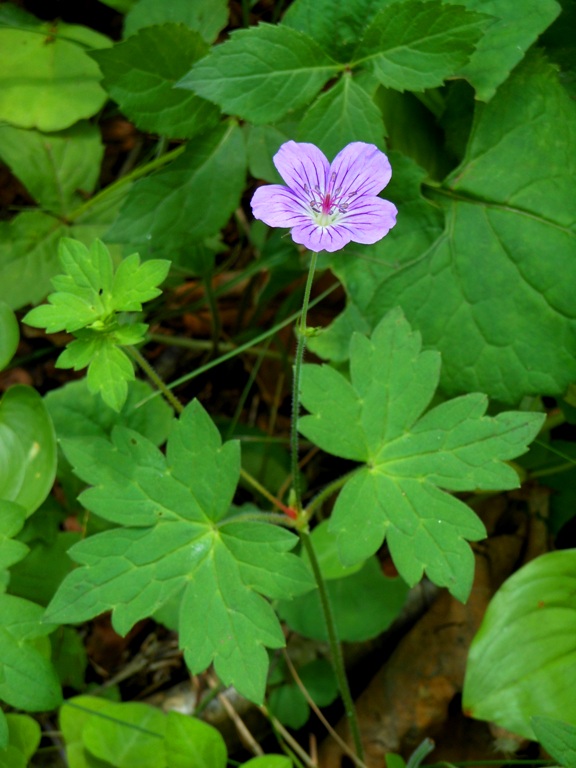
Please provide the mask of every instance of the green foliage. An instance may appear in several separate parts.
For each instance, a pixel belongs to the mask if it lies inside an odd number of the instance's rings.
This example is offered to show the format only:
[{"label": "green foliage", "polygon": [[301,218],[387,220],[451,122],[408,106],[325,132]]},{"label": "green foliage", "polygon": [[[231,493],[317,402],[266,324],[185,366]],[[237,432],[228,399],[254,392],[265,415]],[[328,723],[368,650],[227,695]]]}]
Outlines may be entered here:
[{"label": "green foliage", "polygon": [[0,119],[21,128],[37,128],[43,131],[57,131],[68,128],[79,120],[90,117],[102,107],[106,99],[106,94],[99,84],[99,70],[86,52],[86,48],[102,48],[111,44],[107,38],[87,28],[62,22],[42,23],[14,6],[8,6],[0,18]]},{"label": "green foliage", "polygon": [[130,10],[125,18],[124,32],[126,37],[130,36],[145,27],[169,23],[180,23],[198,32],[207,43],[212,43],[217,37],[219,32],[226,26],[228,19],[228,13],[227,0],[173,0],[169,3],[157,2],[157,0],[139,0]]},{"label": "green foliage", "polygon": [[576,682],[576,607],[574,600],[576,585],[576,549],[546,553],[530,562],[510,577],[498,591],[492,600],[470,649],[463,693],[463,709],[471,716],[492,721],[505,728],[530,738],[536,738],[531,718],[541,716],[554,718],[576,727],[576,704],[573,693]]},{"label": "green foliage", "polygon": [[31,388],[18,385],[9,389],[0,400],[0,499],[16,503],[24,509],[27,515],[32,514],[40,505],[49,493],[55,477],[57,457],[54,429],[41,397]]},{"label": "green foliage", "polygon": [[52,282],[57,291],[48,297],[49,303],[32,309],[24,318],[25,322],[35,327],[44,327],[50,333],[65,330],[69,333],[75,333],[77,337],[58,358],[57,366],[79,370],[88,366],[87,385],[92,393],[100,392],[105,402],[116,411],[120,411],[126,400],[129,383],[134,377],[132,364],[126,353],[117,345],[133,345],[143,342],[147,324],[124,322],[119,313],[141,311],[143,303],[159,295],[160,291],[157,287],[167,275],[169,262],[162,260],[150,260],[140,265],[139,255],[133,254],[122,261],[115,270],[110,253],[100,241],[95,241],[89,250],[78,241],[64,239],[60,242],[59,257],[65,274],[53,278]]},{"label": "green foliage", "polygon": [[194,62],[206,55],[208,46],[198,33],[180,24],[165,24],[161,26],[146,27],[124,42],[116,44],[112,49],[92,52],[92,56],[99,65],[104,76],[103,85],[122,110],[140,129],[172,137],[187,138],[202,132],[216,123],[219,115],[217,108],[195,95],[173,88],[173,84],[187,72]]},{"label": "green foliage", "polygon": [[576,765],[576,726],[562,721],[547,717],[540,716],[531,718],[531,724],[538,740],[555,760],[564,768],[574,768]]},{"label": "green foliage", "polygon": [[187,147],[184,153],[167,168],[135,184],[123,206],[119,217],[107,236],[112,242],[135,243],[153,247],[156,253],[162,252],[173,258],[173,254],[191,241],[198,241],[214,233],[224,225],[239,202],[245,180],[246,162],[241,130],[236,124],[230,123],[196,137]]},{"label": "green foliage", "polygon": [[376,552],[385,538],[400,575],[412,586],[426,573],[437,585],[446,586],[458,598],[466,601],[472,584],[473,556],[464,539],[475,541],[485,536],[483,524],[465,504],[444,491],[509,489],[519,485],[517,473],[503,462],[523,453],[543,422],[544,415],[507,412],[493,418],[485,416],[487,401],[484,395],[471,394],[443,403],[423,415],[439,382],[440,358],[436,351],[421,351],[420,335],[412,332],[400,311],[393,311],[378,325],[370,339],[355,332],[350,343],[350,381],[331,367],[305,366],[302,387],[302,402],[311,414],[300,419],[300,432],[329,453],[366,464],[343,486],[332,515],[330,529],[337,533],[340,556],[345,565],[356,563]]},{"label": "green foliage", "polygon": [[[124,527],[104,532],[73,546],[69,555],[81,565],[66,578],[48,609],[50,620],[61,623],[82,621],[112,608],[115,629],[125,634],[137,620],[152,614],[175,594],[180,599],[179,633],[188,666],[194,672],[202,671],[213,661],[220,677],[252,700],[262,701],[268,662],[265,646],[276,648],[284,646],[284,638],[272,608],[261,595],[276,598],[299,594],[314,586],[308,571],[299,559],[287,553],[297,541],[288,531],[259,522],[238,520],[227,515],[239,475],[239,445],[233,441],[222,445],[218,432],[201,406],[195,401],[188,406],[169,436],[166,457],[139,434],[117,426],[111,440],[64,441],[65,453],[81,478],[95,486],[82,493],[83,504],[97,514]],[[197,632],[196,616],[204,616],[202,633]]]},{"label": "green foliage", "polygon": [[20,336],[18,322],[14,314],[8,305],[4,302],[0,300],[0,370],[4,369],[10,362],[16,351],[18,346]]},{"label": "green foliage", "polygon": [[[4,748],[0,747],[0,768],[27,768],[30,760],[40,743],[41,737],[40,727],[36,721],[26,715],[12,713],[5,716],[0,711],[0,745],[5,744]],[[1,726],[3,721],[5,729]]]}]

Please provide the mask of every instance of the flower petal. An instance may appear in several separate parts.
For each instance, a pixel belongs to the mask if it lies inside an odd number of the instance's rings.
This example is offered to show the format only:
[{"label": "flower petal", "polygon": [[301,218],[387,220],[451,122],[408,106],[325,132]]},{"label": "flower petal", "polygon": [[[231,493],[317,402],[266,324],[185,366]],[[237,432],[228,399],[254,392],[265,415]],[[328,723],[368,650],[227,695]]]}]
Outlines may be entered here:
[{"label": "flower petal", "polygon": [[254,217],[263,221],[269,226],[280,227],[292,227],[310,220],[310,215],[307,208],[291,190],[281,185],[268,185],[257,188],[251,200],[251,206]]},{"label": "flower petal", "polygon": [[311,198],[311,192],[318,188],[324,192],[329,175],[330,166],[324,154],[313,144],[288,141],[281,146],[273,159],[275,166],[290,189],[308,204]]},{"label": "flower petal", "polygon": [[347,245],[352,239],[351,233],[345,228],[335,225],[324,227],[317,225],[315,222],[311,221],[304,224],[295,226],[291,231],[291,235],[294,242],[303,245],[309,250],[317,252],[324,251],[333,252],[341,249]]},{"label": "flower petal", "polygon": [[330,168],[330,175],[335,174],[333,188],[341,189],[341,196],[354,192],[358,195],[376,195],[389,183],[391,176],[391,167],[386,155],[374,145],[361,142],[353,142],[340,151],[333,161]]},{"label": "flower petal", "polygon": [[378,197],[363,197],[355,200],[346,213],[333,227],[339,230],[344,230],[348,232],[352,241],[363,244],[372,244],[383,238],[396,223],[397,211],[396,206],[390,202]]}]

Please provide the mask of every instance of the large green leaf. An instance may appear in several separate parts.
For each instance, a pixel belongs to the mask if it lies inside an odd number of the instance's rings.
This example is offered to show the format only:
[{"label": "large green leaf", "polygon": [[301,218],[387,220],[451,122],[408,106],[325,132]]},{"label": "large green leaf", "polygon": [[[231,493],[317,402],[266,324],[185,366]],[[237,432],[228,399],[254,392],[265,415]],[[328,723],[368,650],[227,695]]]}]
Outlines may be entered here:
[{"label": "large green leaf", "polygon": [[334,158],[340,150],[352,141],[364,141],[384,148],[385,129],[381,114],[371,98],[355,81],[350,74],[345,74],[334,87],[320,96],[305,114],[299,126],[298,140],[315,143],[330,158]]},{"label": "large green leaf", "polygon": [[83,196],[92,192],[98,180],[103,150],[98,126],[83,121],[60,133],[43,133],[33,130],[28,130],[7,125],[0,126],[0,157],[20,180],[41,207],[64,217],[85,200]]},{"label": "large green leaf", "polygon": [[312,39],[294,29],[261,23],[258,27],[233,32],[229,40],[214,48],[213,52],[196,64],[188,74],[178,83],[179,87],[191,89],[201,96],[216,103],[227,113],[245,118],[255,123],[263,123],[276,121],[290,111],[306,104],[319,92],[323,85],[341,69]]},{"label": "large green leaf", "polygon": [[576,174],[576,156],[571,147],[576,143],[576,107],[558,82],[556,72],[535,54],[512,75],[488,105],[478,105],[466,158],[443,184],[429,191],[445,214],[445,230],[437,235],[438,210],[424,204],[418,193],[407,211],[429,212],[416,233],[402,218],[403,202],[399,201],[399,226],[369,251],[369,264],[349,258],[353,250],[335,258],[336,271],[346,286],[352,301],[373,326],[393,306],[401,305],[410,323],[422,332],[425,345],[441,350],[443,361],[441,386],[448,394],[479,390],[503,402],[516,403],[526,394],[560,394],[576,376],[576,311],[572,287],[576,279],[576,219],[572,202],[573,179]]},{"label": "large green leaf", "polygon": [[227,0],[172,0],[168,3],[160,3],[156,0],[138,0],[126,16],[124,30],[125,37],[131,36],[139,30],[147,26],[169,23],[181,23],[193,30],[198,31],[207,43],[211,43],[217,38],[218,34],[226,25],[229,13]]},{"label": "large green leaf", "polygon": [[463,708],[470,716],[495,722],[502,727],[530,738],[535,738],[531,717],[546,716],[576,726],[576,598],[576,549],[548,553],[530,562],[508,579],[492,599],[469,653],[463,692]]},{"label": "large green leaf", "polygon": [[446,78],[454,76],[469,59],[489,19],[486,15],[470,12],[461,6],[449,6],[437,0],[422,2],[418,0],[408,0],[408,2],[394,3],[382,9],[372,20],[353,55],[352,66],[371,64],[377,77],[383,85],[400,91],[409,90],[419,91],[440,85]]},{"label": "large green leaf", "polygon": [[40,395],[31,387],[18,385],[12,387],[5,393],[0,401],[0,498],[7,501],[12,501],[24,508],[28,516],[37,509],[49,493],[55,478],[57,458],[56,443],[53,425]]},{"label": "large green leaf", "polygon": [[214,105],[189,92],[173,87],[174,83],[187,73],[194,63],[208,53],[208,46],[198,33],[180,24],[165,24],[145,28],[124,42],[118,43],[111,49],[91,52],[104,74],[103,85],[120,107],[123,113],[141,129],[170,137],[188,138],[202,132],[218,121],[219,111]]},{"label": "large green leaf", "polygon": [[299,419],[300,431],[322,449],[341,457],[367,463],[347,481],[337,499],[329,528],[336,533],[342,563],[351,564],[368,558],[386,540],[399,574],[412,586],[426,573],[433,582],[446,587],[458,598],[465,601],[471,588],[474,564],[472,552],[465,540],[478,540],[485,535],[484,526],[469,507],[445,491],[502,490],[519,485],[517,473],[504,462],[524,452],[542,424],[544,414],[505,412],[494,418],[485,416],[487,398],[477,393],[447,401],[422,415],[433,397],[439,379],[440,355],[433,350],[422,352],[419,333],[413,333],[398,309],[383,319],[369,339],[355,332],[350,343],[350,380],[329,366],[307,365],[303,370],[302,403],[312,414]]},{"label": "large green leaf", "polygon": [[513,68],[521,61],[527,50],[560,13],[560,5],[554,0],[540,0],[534,3],[519,3],[506,0],[448,0],[448,2],[464,6],[470,10],[492,15],[493,20],[485,30],[485,34],[479,42],[468,63],[461,69],[460,74],[468,79],[475,88],[478,100],[488,101],[508,76]]},{"label": "large green leaf", "polygon": [[[196,400],[188,406],[168,439],[166,456],[139,434],[123,428],[114,429],[112,444],[101,439],[63,441],[66,454],[81,478],[94,485],[81,496],[83,503],[95,513],[123,527],[98,534],[72,547],[69,555],[81,565],[66,578],[47,611],[53,621],[82,621],[111,608],[115,629],[125,634],[136,621],[152,614],[174,596],[180,599],[179,626],[180,642],[191,671],[201,672],[213,661],[221,678],[255,701],[262,701],[268,664],[265,647],[283,647],[284,638],[274,611],[262,595],[275,598],[299,594],[313,587],[313,581],[302,561],[288,552],[298,539],[287,531],[266,523],[241,521],[227,515],[239,476],[239,447],[235,441],[222,445],[218,431]],[[196,617],[203,616],[201,631]]]},{"label": "large green leaf", "polygon": [[20,338],[18,321],[12,310],[4,301],[0,301],[0,371],[9,364],[17,350]]},{"label": "large green leaf", "polygon": [[87,54],[84,46],[103,47],[110,43],[107,39],[88,29],[60,22],[40,24],[31,22],[29,28],[17,28],[0,25],[0,119],[23,128],[37,128],[43,131],[57,131],[68,128],[76,121],[93,116],[103,105],[106,100],[106,94],[99,84],[100,75],[97,65]]},{"label": "large green leaf", "polygon": [[241,129],[231,122],[195,138],[187,147],[183,155],[159,172],[134,184],[118,218],[106,237],[112,242],[151,245],[157,253],[171,255],[174,243],[189,243],[215,234],[226,222],[239,203],[244,186],[246,169],[245,149]]}]

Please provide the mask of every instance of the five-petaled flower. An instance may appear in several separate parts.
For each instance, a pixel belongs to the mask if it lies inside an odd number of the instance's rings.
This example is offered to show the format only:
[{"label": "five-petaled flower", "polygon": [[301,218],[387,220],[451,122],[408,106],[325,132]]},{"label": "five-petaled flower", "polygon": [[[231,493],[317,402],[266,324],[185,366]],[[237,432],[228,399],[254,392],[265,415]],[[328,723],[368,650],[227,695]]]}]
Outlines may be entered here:
[{"label": "five-petaled flower", "polygon": [[275,184],[259,187],[254,194],[251,203],[254,216],[270,226],[290,228],[293,240],[313,251],[338,251],[352,241],[364,244],[372,244],[383,238],[396,223],[397,208],[390,202],[377,196],[391,179],[391,167],[386,155],[373,145],[362,142],[352,142],[340,151],[331,164],[314,144],[289,141],[282,145],[273,159],[276,167],[287,186]]}]

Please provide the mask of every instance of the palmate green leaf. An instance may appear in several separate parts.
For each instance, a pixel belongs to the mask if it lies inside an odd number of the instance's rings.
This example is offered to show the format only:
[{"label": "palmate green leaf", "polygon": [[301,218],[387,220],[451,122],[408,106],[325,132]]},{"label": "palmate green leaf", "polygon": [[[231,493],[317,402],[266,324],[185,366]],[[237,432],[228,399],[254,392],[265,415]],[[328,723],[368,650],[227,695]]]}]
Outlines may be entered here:
[{"label": "palmate green leaf", "polygon": [[319,47],[315,41],[296,30],[283,26],[261,24],[257,27],[233,32],[228,41],[214,48],[208,56],[196,64],[192,69],[177,85],[192,90],[199,95],[218,104],[224,112],[244,118],[258,124],[276,121],[291,111],[308,103],[321,89],[329,79],[337,74],[341,67]]},{"label": "palmate green leaf", "polygon": [[[576,225],[573,202],[573,180],[576,173],[576,155],[570,150],[576,141],[576,106],[558,82],[556,72],[537,54],[533,54],[513,74],[488,105],[478,105],[466,158],[434,194],[434,206],[425,202],[417,191],[408,209],[427,215],[421,226],[411,227],[399,215],[398,226],[380,243],[368,249],[348,249],[334,260],[335,271],[346,286],[350,299],[372,327],[394,306],[401,305],[411,325],[421,331],[425,345],[441,350],[443,362],[441,388],[449,394],[480,390],[500,401],[514,405],[525,395],[561,394],[576,377],[576,309],[571,288],[576,281]],[[356,252],[368,256],[368,263],[351,258]],[[442,212],[446,215],[443,231],[437,232]],[[390,197],[402,211],[403,201],[394,198],[391,185]],[[393,162],[394,173],[404,170]]]},{"label": "palmate green leaf", "polygon": [[469,10],[488,14],[494,18],[487,27],[469,61],[461,70],[459,74],[469,80],[476,90],[476,97],[483,101],[488,101],[514,68],[521,60],[530,46],[535,42],[540,34],[551,24],[561,11],[560,5],[554,0],[540,0],[535,3],[517,3],[506,0],[447,0],[449,3],[464,6]]},{"label": "palmate green leaf", "polygon": [[454,76],[465,65],[481,37],[490,17],[485,15],[468,11],[461,6],[446,5],[438,0],[423,2],[419,0],[409,0],[408,2],[394,3],[382,9],[373,19],[354,53],[351,66],[371,64],[377,77],[384,86],[402,91],[407,90],[420,91],[440,85],[446,78]]},{"label": "palmate green leaf", "polygon": [[[276,648],[284,646],[284,638],[273,609],[263,596],[278,598],[302,593],[314,586],[311,575],[301,560],[288,552],[297,543],[294,534],[266,523],[237,521],[227,516],[239,475],[239,446],[235,441],[222,445],[217,429],[196,400],[187,407],[169,436],[166,456],[139,434],[123,428],[114,429],[112,444],[102,439],[65,441],[62,446],[80,478],[94,485],[80,497],[85,506],[108,520],[123,526],[89,538],[71,548],[69,555],[81,565],[66,578],[49,607],[47,616],[58,622],[79,622],[111,609],[115,628],[125,634],[136,621],[153,613],[175,595],[180,599],[179,633],[188,666],[194,673],[202,671],[213,661],[220,677],[252,700],[262,701],[268,664],[265,646]],[[203,616],[201,629],[197,617]]]},{"label": "palmate green leaf", "polygon": [[574,696],[576,679],[576,549],[548,553],[530,562],[510,577],[497,592],[489,605],[481,626],[470,647],[463,692],[463,707],[465,712],[473,717],[492,721],[507,729],[531,739],[535,738],[531,718],[545,715],[576,727],[576,700]]},{"label": "palmate green leaf", "polygon": [[350,74],[345,74],[334,87],[320,96],[307,111],[299,125],[298,140],[315,143],[329,158],[333,158],[344,146],[353,141],[363,141],[384,148],[385,129],[381,114],[371,98],[355,81]]},{"label": "palmate green leaf", "polygon": [[216,234],[226,222],[239,203],[244,188],[246,169],[245,149],[241,130],[235,123],[228,123],[201,135],[188,144],[184,154],[158,173],[135,183],[107,237],[112,242],[129,243],[133,246],[150,245],[158,253],[170,255],[173,243],[185,239],[189,243]]},{"label": "palmate green leaf", "polygon": [[440,356],[436,351],[421,351],[420,334],[412,332],[400,310],[395,310],[382,320],[370,338],[354,333],[350,346],[350,380],[328,366],[304,366],[301,401],[312,414],[299,419],[299,430],[322,449],[341,457],[367,463],[344,485],[334,508],[329,529],[337,534],[340,557],[345,565],[360,562],[376,552],[385,538],[400,575],[412,586],[425,574],[438,585],[447,587],[459,600],[466,600],[472,583],[473,555],[465,540],[478,540],[485,535],[484,526],[468,506],[445,491],[481,490],[502,490],[519,486],[517,473],[504,462],[523,453],[543,422],[544,414],[506,412],[494,418],[485,416],[487,400],[483,394],[468,395],[446,402],[423,414],[432,398],[439,380]]},{"label": "palmate green leaf", "polygon": [[87,122],[80,122],[68,129],[57,133],[47,133],[5,125],[0,126],[0,157],[25,186],[30,194],[43,209],[54,212],[64,217],[85,200],[81,196],[93,192],[99,176],[103,148],[98,127]]},{"label": "palmate green leaf", "polygon": [[194,63],[208,53],[208,46],[198,33],[180,24],[166,24],[145,28],[124,42],[118,43],[111,49],[92,52],[92,56],[99,65],[104,76],[103,85],[118,104],[123,112],[139,129],[174,138],[189,138],[216,124],[220,115],[217,107],[192,93],[173,87],[174,83],[187,73]]}]

